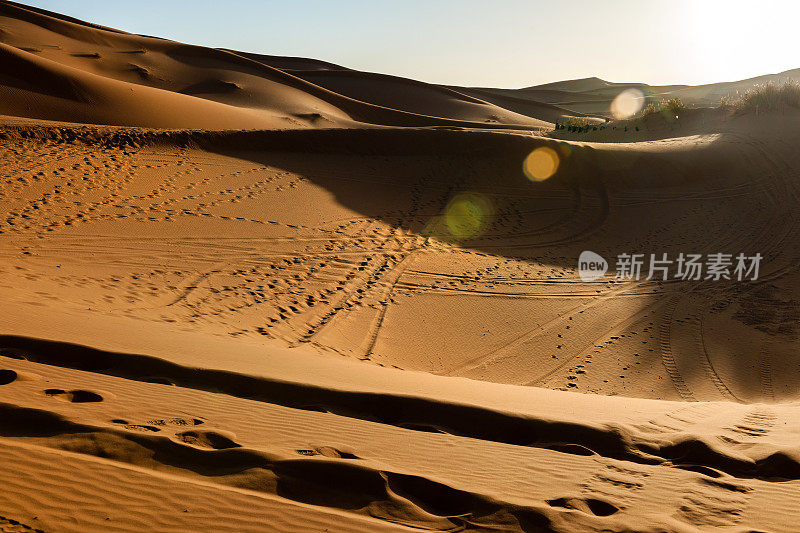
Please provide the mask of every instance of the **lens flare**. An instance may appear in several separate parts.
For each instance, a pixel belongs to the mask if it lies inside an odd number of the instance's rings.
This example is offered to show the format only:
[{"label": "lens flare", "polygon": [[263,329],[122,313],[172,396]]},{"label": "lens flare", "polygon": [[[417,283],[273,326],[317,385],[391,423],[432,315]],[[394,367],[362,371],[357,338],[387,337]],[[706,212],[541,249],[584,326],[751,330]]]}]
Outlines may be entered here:
[{"label": "lens flare", "polygon": [[644,105],[645,100],[645,96],[643,92],[637,89],[627,89],[619,94],[614,100],[610,106],[610,110],[613,116],[617,119],[626,119],[634,115],[641,110]]},{"label": "lens flare", "polygon": [[556,151],[549,147],[541,147],[536,149],[527,156],[523,163],[523,171],[528,178],[533,181],[542,181],[551,177],[557,170],[560,162],[559,157]]},{"label": "lens flare", "polygon": [[491,201],[484,196],[477,193],[470,192],[457,194],[449,203],[445,211],[444,222],[451,235],[457,239],[468,239],[478,237],[486,231],[492,220],[494,210]]}]

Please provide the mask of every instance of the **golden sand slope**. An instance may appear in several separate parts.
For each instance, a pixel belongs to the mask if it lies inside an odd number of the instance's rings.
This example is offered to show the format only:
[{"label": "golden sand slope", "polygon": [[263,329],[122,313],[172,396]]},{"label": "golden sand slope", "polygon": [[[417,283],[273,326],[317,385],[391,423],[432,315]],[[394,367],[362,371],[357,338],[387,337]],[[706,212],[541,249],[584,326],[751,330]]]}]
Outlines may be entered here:
[{"label": "golden sand slope", "polygon": [[[2,340],[3,450],[16,469],[4,475],[15,488],[1,501],[10,518],[46,530],[83,530],[112,524],[121,530],[181,528],[193,523],[234,530],[373,530],[396,527],[579,531],[618,530],[689,531],[714,527],[789,531],[800,461],[795,441],[797,405],[774,402],[796,399],[796,268],[797,196],[794,153],[780,138],[743,135],[755,125],[739,118],[720,134],[625,144],[570,144],[513,134],[419,130],[224,133],[82,128],[53,125],[9,126],[4,130],[4,205],[9,206],[1,227],[4,317]],[[645,247],[668,251],[757,250],[768,256],[757,284],[579,282],[574,263],[578,252],[588,246],[605,255]],[[443,216],[452,200],[465,192],[488,200],[494,212],[474,238],[457,238]],[[571,149],[556,177],[541,183],[528,182],[517,169],[522,157],[541,144]],[[462,377],[628,397],[610,398],[470,381]],[[25,484],[58,456],[59,477],[44,486]],[[250,510],[256,505],[286,518],[255,525]],[[92,487],[99,470],[114,481],[111,494]],[[162,499],[180,479],[193,495]],[[56,497],[61,486],[81,486],[70,502]],[[72,504],[87,510],[74,523],[63,519]],[[158,514],[136,512],[134,505],[158,505]]]},{"label": "golden sand slope", "polygon": [[[258,338],[387,366],[508,383],[650,398],[761,401],[795,399],[796,309],[796,183],[787,170],[795,165],[793,151],[778,139],[753,140],[735,132],[640,143],[577,145],[507,134],[423,130],[333,131],[322,132],[217,134],[210,133],[132,134],[140,148],[104,149],[56,140],[14,140],[6,153],[8,211],[0,229],[8,245],[5,284],[16,293],[47,294],[70,307],[181,325],[234,337]],[[576,257],[586,248],[612,259],[621,253],[760,253],[766,256],[756,283],[614,280],[583,283],[577,278]],[[526,154],[544,143],[568,152],[556,177],[540,183],[529,182],[517,167]],[[463,197],[487,211],[474,236],[462,235],[446,216]],[[193,142],[197,148],[177,148],[174,142]]]},{"label": "golden sand slope", "polygon": [[[272,66],[308,68],[311,62],[285,63],[265,56],[187,45],[163,39],[135,35],[86,23],[4,0],[0,5],[0,114],[87,123],[180,128],[294,128],[348,125],[356,121],[374,124],[407,125],[492,125],[509,124],[531,128],[547,126],[537,113],[520,114],[454,91],[409,80],[382,82],[374,76],[359,72],[356,85],[351,84],[340,94],[305,80],[291,73]],[[548,121],[565,114],[551,106],[546,107]]]}]

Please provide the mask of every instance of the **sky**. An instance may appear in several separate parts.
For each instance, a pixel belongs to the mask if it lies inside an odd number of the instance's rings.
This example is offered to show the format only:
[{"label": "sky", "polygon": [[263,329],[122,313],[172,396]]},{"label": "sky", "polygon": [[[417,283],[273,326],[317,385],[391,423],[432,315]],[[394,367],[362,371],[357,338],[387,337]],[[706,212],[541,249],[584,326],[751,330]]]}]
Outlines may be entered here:
[{"label": "sky", "polygon": [[267,54],[310,57],[361,70],[391,74],[436,83],[517,88],[554,81],[595,76],[614,82],[643,82],[653,84],[696,84],[731,81],[800,67],[796,36],[800,2],[785,0],[592,0],[132,0],[29,0],[24,3],[126,31],[167,38],[187,43]]}]

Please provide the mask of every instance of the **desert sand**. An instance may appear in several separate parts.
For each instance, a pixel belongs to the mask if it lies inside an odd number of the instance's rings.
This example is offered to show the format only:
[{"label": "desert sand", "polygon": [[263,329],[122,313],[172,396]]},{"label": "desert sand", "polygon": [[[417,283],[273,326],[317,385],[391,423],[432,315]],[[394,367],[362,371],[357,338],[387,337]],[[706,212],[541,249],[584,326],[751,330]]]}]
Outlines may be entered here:
[{"label": "desert sand", "polygon": [[[763,79],[696,87],[613,84],[593,77],[518,90],[438,86],[313,60],[204,48],[120,31],[0,0],[0,515],[0,532],[157,531],[481,531],[794,532],[800,507],[800,309],[800,152],[800,109],[754,115],[711,106],[734,87],[744,89]],[[621,253],[761,253],[760,278],[747,282],[615,279],[614,265],[600,281],[581,281],[576,260],[584,249],[611,259]],[[577,133],[554,128],[570,118],[604,125],[614,96],[632,86],[653,95],[678,96],[691,106],[679,119],[624,123]],[[522,164],[543,147],[559,159],[550,179],[528,179]]]}]

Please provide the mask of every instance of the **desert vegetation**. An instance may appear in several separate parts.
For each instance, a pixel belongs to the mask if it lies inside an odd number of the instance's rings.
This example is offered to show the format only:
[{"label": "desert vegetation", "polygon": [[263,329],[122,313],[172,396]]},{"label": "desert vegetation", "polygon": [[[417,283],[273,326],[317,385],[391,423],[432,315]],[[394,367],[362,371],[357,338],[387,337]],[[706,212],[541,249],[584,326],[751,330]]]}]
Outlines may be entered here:
[{"label": "desert vegetation", "polygon": [[725,98],[720,103],[720,107],[732,107],[738,112],[756,112],[781,110],[790,107],[800,108],[800,82],[793,80],[787,80],[779,85],[770,82],[758,85],[744,93],[736,100],[732,102]]},{"label": "desert vegetation", "polygon": [[664,99],[657,102],[650,102],[644,107],[640,113],[640,118],[645,118],[651,115],[660,114],[669,117],[674,117],[679,115],[686,107],[680,98],[675,97],[670,99]]},{"label": "desert vegetation", "polygon": [[606,127],[595,118],[595,119],[588,117],[576,117],[572,116],[567,118],[562,122],[555,122],[555,130],[565,130],[571,132],[585,132],[602,130]]}]

